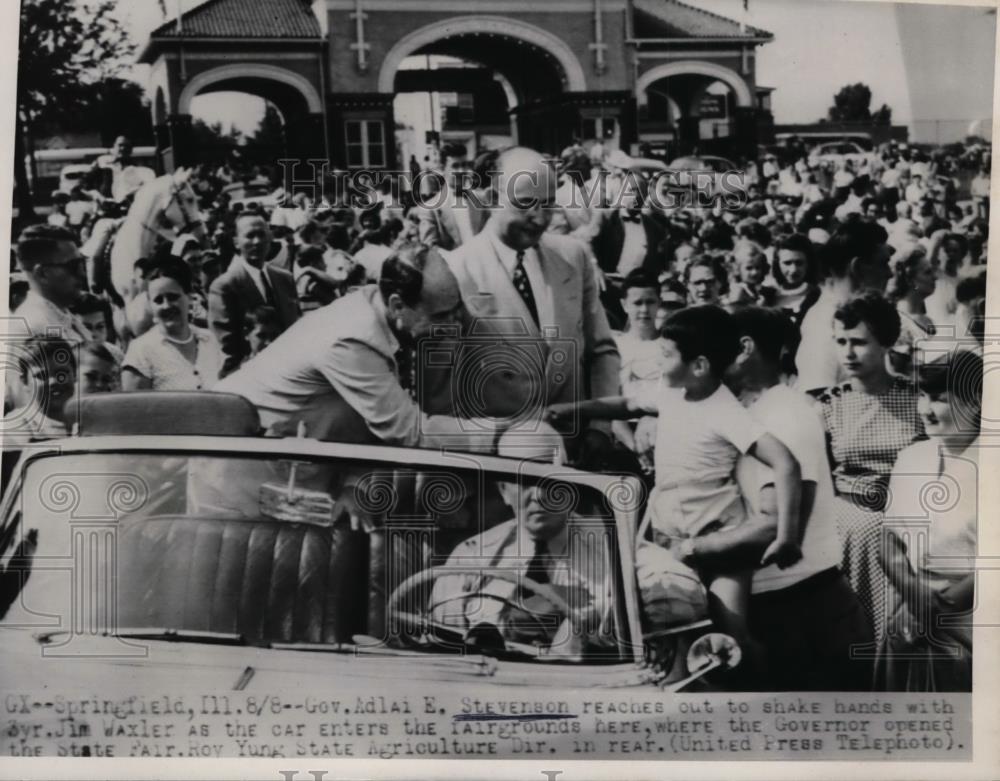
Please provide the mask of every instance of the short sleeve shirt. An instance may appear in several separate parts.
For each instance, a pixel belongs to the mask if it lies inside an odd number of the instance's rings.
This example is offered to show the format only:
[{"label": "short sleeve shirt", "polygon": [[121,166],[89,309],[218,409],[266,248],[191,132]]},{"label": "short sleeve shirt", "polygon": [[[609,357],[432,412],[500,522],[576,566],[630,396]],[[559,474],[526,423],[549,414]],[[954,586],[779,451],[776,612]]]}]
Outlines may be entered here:
[{"label": "short sleeve shirt", "polygon": [[[815,483],[815,496],[810,517],[799,520],[804,526],[801,561],[785,569],[770,565],[754,572],[753,594],[787,587],[839,564],[841,552],[834,513],[834,491],[826,453],[825,437],[820,416],[805,394],[782,385],[777,385],[765,391],[749,409],[754,418],[771,434],[789,449],[800,465],[802,481]],[[774,482],[773,470],[756,459],[747,457],[741,460],[737,468],[737,478],[748,508],[755,512],[760,508],[760,490]]]},{"label": "short sleeve shirt", "polygon": [[191,331],[198,344],[198,352],[195,364],[191,364],[173,343],[167,340],[159,328],[155,327],[131,342],[126,353],[123,368],[130,368],[152,381],[153,390],[210,390],[218,380],[223,361],[221,350],[211,333],[191,325]]},{"label": "short sleeve shirt", "polygon": [[[749,450],[766,431],[722,384],[711,396],[699,401],[687,401],[683,390],[671,388],[661,381],[655,392],[658,417],[655,464],[656,479],[650,504],[653,528],[668,536],[689,537],[718,528],[736,526],[744,520],[745,512],[734,474],[737,458]],[[649,408],[653,393],[645,393],[640,399],[640,404]]]}]

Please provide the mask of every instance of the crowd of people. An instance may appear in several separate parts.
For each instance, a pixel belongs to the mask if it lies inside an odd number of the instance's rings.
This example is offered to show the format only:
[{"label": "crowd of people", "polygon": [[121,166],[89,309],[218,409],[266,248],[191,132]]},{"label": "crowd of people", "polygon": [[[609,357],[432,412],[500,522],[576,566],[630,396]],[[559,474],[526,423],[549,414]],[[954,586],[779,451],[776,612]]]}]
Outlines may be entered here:
[{"label": "crowd of people", "polygon": [[[110,289],[87,219],[73,224],[60,217],[21,230],[12,262],[11,309],[28,329],[18,377],[8,384],[4,435],[11,441],[66,435],[62,412],[71,394],[147,390],[209,390],[239,394],[254,403],[268,435],[491,452],[512,421],[560,433],[567,460],[582,469],[631,471],[651,488],[642,537],[697,574],[708,590],[713,620],[740,640],[762,689],[963,690],[971,687],[971,621],[973,574],[936,561],[975,556],[977,445],[981,391],[990,159],[980,147],[959,155],[889,143],[860,162],[820,163],[804,152],[781,160],[771,154],[739,171],[730,192],[672,192],[666,203],[655,170],[619,151],[573,145],[555,159],[519,146],[469,160],[463,148],[445,148],[436,187],[420,192],[387,179],[364,204],[294,195],[269,208],[260,203],[229,203],[224,186],[236,176],[229,167],[197,171],[193,182],[206,222],[195,234],[180,233],[134,263],[135,297],[125,302]],[[958,488],[955,503],[923,506],[914,475],[927,484],[948,477]],[[456,358],[446,367],[426,361],[427,348],[445,341]],[[976,170],[968,189],[955,177],[961,165]],[[912,530],[915,517],[927,528],[919,542]]]}]

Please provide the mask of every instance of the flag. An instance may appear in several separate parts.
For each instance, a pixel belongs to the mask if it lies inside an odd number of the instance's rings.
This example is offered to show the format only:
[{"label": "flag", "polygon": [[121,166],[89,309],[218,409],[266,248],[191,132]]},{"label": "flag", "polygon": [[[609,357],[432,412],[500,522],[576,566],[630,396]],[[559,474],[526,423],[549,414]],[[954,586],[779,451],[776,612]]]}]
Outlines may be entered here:
[{"label": "flag", "polygon": [[745,12],[749,10],[748,9],[749,0],[743,0],[743,7]]},{"label": "flag", "polygon": [[178,34],[183,34],[183,21],[182,23],[183,9],[182,0],[176,0],[177,9],[176,26],[176,30]]},{"label": "flag", "polygon": [[166,0],[158,0],[158,5],[160,9],[162,17],[165,19],[168,18],[168,13],[166,5]]}]

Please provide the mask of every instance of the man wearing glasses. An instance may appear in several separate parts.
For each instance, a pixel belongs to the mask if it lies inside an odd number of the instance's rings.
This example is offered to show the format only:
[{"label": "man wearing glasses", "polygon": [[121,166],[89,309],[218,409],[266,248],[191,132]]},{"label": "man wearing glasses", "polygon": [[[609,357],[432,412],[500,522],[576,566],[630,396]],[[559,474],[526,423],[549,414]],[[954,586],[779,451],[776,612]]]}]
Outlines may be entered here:
[{"label": "man wearing glasses", "polygon": [[27,227],[20,235],[17,246],[18,262],[28,281],[30,289],[24,301],[13,314],[24,321],[32,336],[59,336],[73,346],[88,341],[93,338],[81,319],[68,310],[84,290],[86,277],[85,258],[80,254],[74,234],[66,228],[43,224]]}]

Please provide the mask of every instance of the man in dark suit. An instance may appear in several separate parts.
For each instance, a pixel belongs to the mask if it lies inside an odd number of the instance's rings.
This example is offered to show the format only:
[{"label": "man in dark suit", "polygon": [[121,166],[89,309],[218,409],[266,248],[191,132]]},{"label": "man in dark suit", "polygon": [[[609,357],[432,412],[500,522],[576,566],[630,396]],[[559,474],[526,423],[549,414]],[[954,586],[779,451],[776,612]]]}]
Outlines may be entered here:
[{"label": "man in dark suit", "polygon": [[245,332],[246,314],[265,304],[276,310],[283,331],[301,316],[292,273],[267,263],[272,235],[264,218],[254,214],[239,217],[236,224],[236,246],[238,253],[231,262],[228,270],[212,283],[209,293],[209,324],[221,347],[225,357],[221,377],[234,372],[251,352]]},{"label": "man in dark suit", "polygon": [[616,203],[602,214],[598,233],[593,240],[592,246],[600,268],[606,273],[618,274],[623,277],[633,270],[639,268],[655,276],[664,270],[665,260],[661,251],[661,245],[666,236],[666,229],[663,222],[644,208],[648,188],[645,180],[640,175],[629,175]]}]

